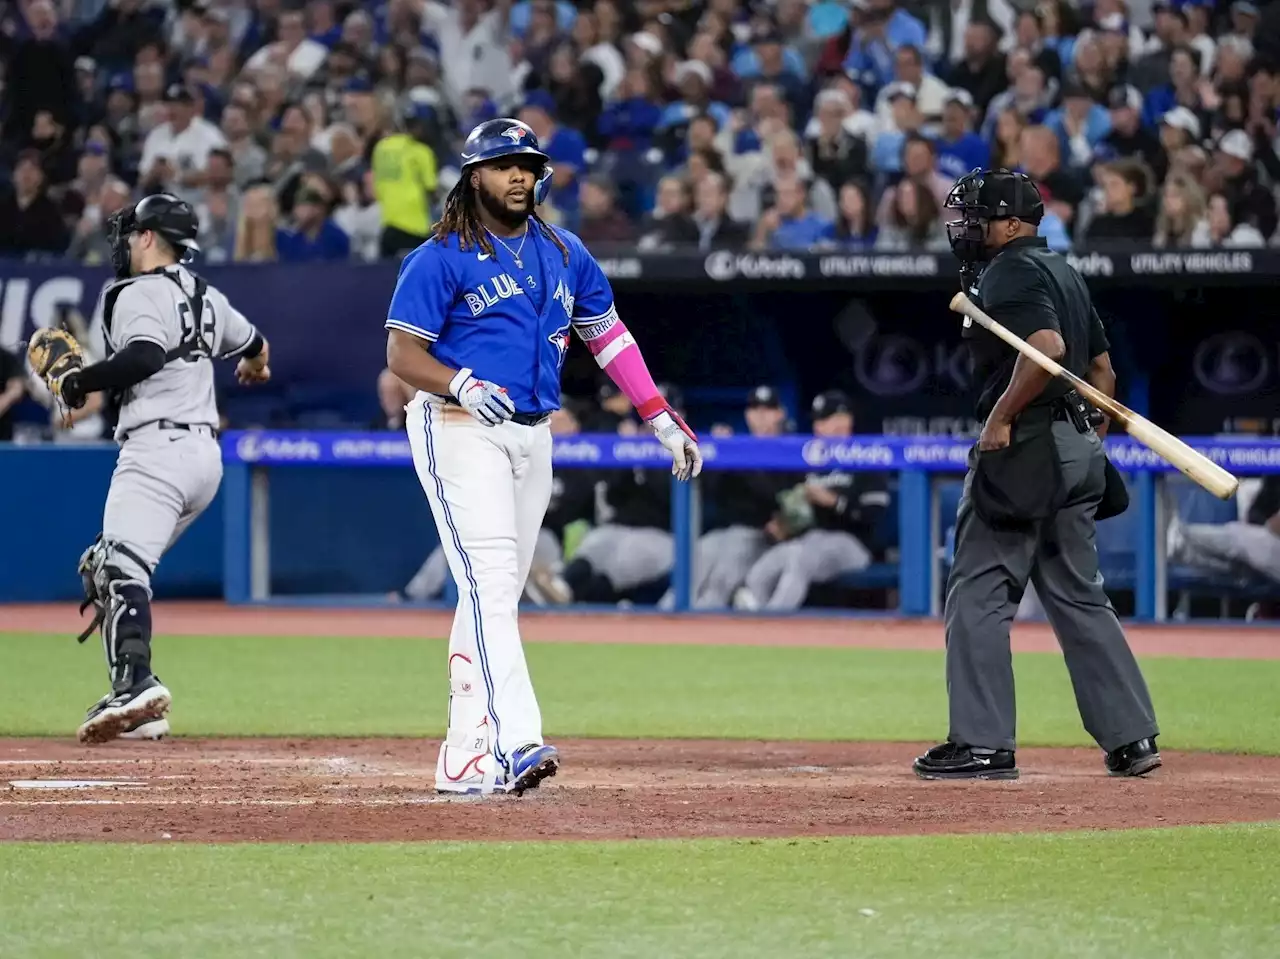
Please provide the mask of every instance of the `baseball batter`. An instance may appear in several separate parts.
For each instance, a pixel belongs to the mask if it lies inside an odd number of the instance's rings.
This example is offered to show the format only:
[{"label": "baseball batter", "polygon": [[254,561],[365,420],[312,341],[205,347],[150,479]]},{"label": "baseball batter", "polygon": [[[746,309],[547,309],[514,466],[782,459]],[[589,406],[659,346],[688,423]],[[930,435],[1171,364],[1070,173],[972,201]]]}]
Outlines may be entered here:
[{"label": "baseball batter", "polygon": [[450,637],[448,731],[438,756],[436,787],[446,793],[524,792],[558,771],[559,753],[543,741],[540,713],[521,644],[516,615],[552,487],[550,414],[560,405],[562,366],[573,330],[673,455],[672,472],[685,481],[701,471],[697,438],[661,397],[635,342],[617,315],[609,281],[575,235],[547,224],[534,211],[549,191],[553,171],[531,128],[513,119],[496,119],[472,129],[462,151],[461,176],[430,239],[404,260],[388,312],[388,369],[419,391],[407,408],[407,428],[416,467],[461,596]]},{"label": "baseball batter", "polygon": [[115,437],[121,449],[106,501],[102,532],[78,564],[87,595],[82,609],[94,604],[97,616],[81,640],[99,627],[111,680],[111,691],[91,708],[77,734],[81,742],[100,743],[119,737],[158,738],[167,733],[171,693],[151,670],[151,577],[163,554],[214,498],[222,476],[212,358],[238,358],[237,375],[242,383],[263,382],[270,377],[266,339],[217,290],[181,265],[195,249],[198,221],[189,203],[164,193],[148,197],[115,215],[108,225],[117,280],[103,292],[102,315],[107,359],[85,367],[77,341],[63,330],[38,330],[28,348],[32,365],[66,409],[82,408],[91,393],[111,393],[120,407]]}]

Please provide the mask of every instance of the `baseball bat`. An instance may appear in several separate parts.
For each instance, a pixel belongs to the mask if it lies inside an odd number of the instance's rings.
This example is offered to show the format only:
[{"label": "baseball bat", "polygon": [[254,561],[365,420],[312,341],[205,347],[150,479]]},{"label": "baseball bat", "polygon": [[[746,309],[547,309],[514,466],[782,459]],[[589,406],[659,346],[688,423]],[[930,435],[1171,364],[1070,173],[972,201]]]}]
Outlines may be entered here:
[{"label": "baseball bat", "polygon": [[1109,415],[1112,420],[1121,424],[1130,436],[1151,450],[1203,488],[1223,500],[1231,499],[1239,486],[1238,478],[1197,451],[1181,440],[1097,389],[1001,325],[970,300],[964,292],[959,292],[951,300],[950,309],[969,318],[1027,357],[1053,376],[1064,378],[1096,407]]}]

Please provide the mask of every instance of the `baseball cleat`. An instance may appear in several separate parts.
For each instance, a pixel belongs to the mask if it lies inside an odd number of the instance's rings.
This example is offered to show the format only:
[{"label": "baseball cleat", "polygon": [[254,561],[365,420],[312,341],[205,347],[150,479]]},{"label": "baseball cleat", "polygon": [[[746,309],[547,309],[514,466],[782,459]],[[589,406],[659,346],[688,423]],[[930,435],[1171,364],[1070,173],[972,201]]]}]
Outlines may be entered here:
[{"label": "baseball cleat", "polygon": [[505,791],[520,796],[525,790],[536,788],[543,779],[550,778],[556,774],[560,762],[558,752],[554,746],[530,744],[516,750],[512,755],[510,764],[511,780]]},{"label": "baseball cleat", "polygon": [[165,717],[157,720],[142,721],[120,733],[117,738],[124,740],[157,741],[162,740],[170,734],[170,723]]},{"label": "baseball cleat", "polygon": [[951,780],[968,779],[991,780],[1010,780],[1019,778],[1019,771],[1016,766],[1014,752],[1010,750],[984,751],[980,754],[974,753],[971,748],[948,741],[933,747],[913,762],[913,770],[919,778],[927,780]]},{"label": "baseball cleat", "polygon": [[121,693],[112,693],[98,701],[88,712],[85,721],[78,729],[77,737],[80,742],[88,744],[104,743],[117,738],[124,732],[164,718],[171,704],[171,694],[153,675],[138,686]]},{"label": "baseball cleat", "polygon": [[1106,754],[1105,763],[1109,775],[1119,777],[1137,777],[1146,775],[1163,765],[1155,743],[1155,737],[1149,737],[1118,748]]}]

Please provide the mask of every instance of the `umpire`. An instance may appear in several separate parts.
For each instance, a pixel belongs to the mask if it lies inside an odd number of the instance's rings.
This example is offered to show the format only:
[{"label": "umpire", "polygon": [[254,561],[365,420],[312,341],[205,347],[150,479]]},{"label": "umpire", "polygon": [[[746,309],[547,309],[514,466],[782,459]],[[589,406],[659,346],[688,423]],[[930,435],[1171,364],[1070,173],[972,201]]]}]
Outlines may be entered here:
[{"label": "umpire", "polygon": [[[1095,518],[1124,510],[1123,482],[1106,459],[1098,432],[1102,418],[1063,380],[1055,378],[967,319],[963,333],[971,349],[975,382],[981,385],[976,417],[986,423],[972,453],[957,516],[955,551],[945,599],[946,667],[950,715],[949,739],[918,758],[912,768],[924,779],[1013,779],[1019,776],[1015,761],[1015,694],[1010,645],[1010,624],[1030,579],[1061,645],[1084,727],[1105,751],[1105,769],[1117,776],[1142,776],[1161,765],[1155,742],[1158,731],[1147,686],[1104,589],[1097,556]],[[1006,170],[976,170],[957,181],[946,204],[962,216],[947,227],[969,297],[1009,330],[1108,394],[1115,392],[1106,336],[1081,276],[1036,233],[1044,208],[1037,186],[1025,175]]]}]

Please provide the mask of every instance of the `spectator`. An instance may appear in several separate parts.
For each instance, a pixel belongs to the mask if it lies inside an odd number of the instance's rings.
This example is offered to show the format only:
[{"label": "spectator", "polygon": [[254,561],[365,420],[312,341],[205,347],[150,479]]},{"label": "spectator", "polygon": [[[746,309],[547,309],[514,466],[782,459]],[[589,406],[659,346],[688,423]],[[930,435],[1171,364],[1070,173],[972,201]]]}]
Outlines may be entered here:
[{"label": "spectator", "polygon": [[240,219],[237,225],[234,258],[235,262],[274,262],[277,258],[277,231],[276,222],[278,211],[274,193],[267,182],[252,185],[245,191],[242,202]]},{"label": "spectator", "polygon": [[1207,213],[1210,243],[1214,246],[1243,249],[1258,249],[1266,246],[1266,240],[1262,233],[1252,224],[1240,220],[1233,209],[1231,201],[1222,193],[1215,193],[1209,199]]},{"label": "spectator", "polygon": [[25,394],[25,372],[23,362],[13,353],[0,346],[0,442],[12,442],[14,421],[13,410]]},{"label": "spectator", "polygon": [[351,253],[349,237],[330,217],[330,198],[318,192],[309,184],[299,189],[293,208],[292,226],[276,230],[276,244],[280,262],[307,262],[348,260]]},{"label": "spectator", "polygon": [[996,119],[992,151],[992,168],[1018,169],[1021,165],[1020,141],[1022,132],[1027,126],[1026,118],[1014,107],[1010,106],[1001,112]]},{"label": "spectator", "polygon": [[[1245,39],[1235,36],[1228,36],[1219,40],[1216,49],[1216,56],[1206,62],[1213,63],[1212,67],[1206,66],[1202,72],[1204,77],[1212,76],[1214,85],[1220,90],[1227,86],[1246,82],[1248,68],[1253,55],[1252,45]],[[1206,80],[1202,80],[1201,96],[1206,108],[1211,107],[1212,87]]]},{"label": "spectator", "polygon": [[989,167],[991,160],[990,146],[971,129],[975,115],[973,98],[965,89],[957,88],[950,91],[945,98],[941,128],[936,143],[938,173],[944,178],[953,181],[977,168],[984,169]]},{"label": "spectator", "polygon": [[664,113],[650,74],[641,68],[632,68],[627,71],[618,89],[618,99],[605,107],[598,124],[598,130],[608,150],[621,153],[639,153],[648,149]]},{"label": "spectator", "polygon": [[1085,197],[1084,187],[1079,177],[1063,169],[1060,160],[1059,140],[1053,131],[1043,126],[1029,126],[1022,131],[1019,141],[1019,151],[1022,170],[1035,181],[1045,202],[1046,211],[1054,213],[1069,230],[1073,230],[1077,206]]},{"label": "spectator", "polygon": [[579,237],[586,243],[623,243],[635,239],[635,228],[625,214],[617,206],[616,192],[610,179],[602,176],[590,176],[583,181],[580,194],[581,216],[578,232]]},{"label": "spectator", "polygon": [[241,194],[235,183],[234,160],[227,149],[217,149],[210,152],[206,168],[205,184],[200,200],[195,206],[200,225],[197,241],[204,261],[212,264],[229,262],[234,254],[237,224],[240,218]]},{"label": "spectator", "polygon": [[266,170],[267,175],[274,183],[281,211],[287,215],[291,213],[295,195],[305,174],[326,171],[328,166],[327,158],[312,145],[313,133],[310,116],[299,104],[289,104],[280,116],[279,127],[271,141],[272,147]]},{"label": "spectator", "polygon": [[107,220],[130,202],[131,196],[129,186],[117,178],[108,178],[87,205],[79,219],[68,252],[68,256],[88,266],[99,266],[109,264],[111,260],[111,246],[107,234]]},{"label": "spectator", "polygon": [[696,117],[706,114],[714,120],[718,127],[726,125],[730,118],[730,110],[725,104],[710,101],[710,94],[712,76],[710,68],[700,61],[691,60],[680,63],[673,77],[682,97],[666,107],[656,129],[662,135],[663,147],[669,157],[674,157],[685,139],[689,125]]},{"label": "spectator", "polygon": [[871,216],[871,207],[862,184],[854,179],[841,186],[838,197],[839,212],[835,225],[834,237],[835,245],[841,249],[864,252],[874,249],[877,231]]},{"label": "spectator", "polygon": [[60,255],[67,250],[69,239],[61,213],[55,203],[45,193],[45,178],[38,153],[25,151],[18,155],[12,178],[13,186],[0,201],[0,257],[20,257],[39,253]]},{"label": "spectator", "polygon": [[836,89],[825,89],[816,96],[814,106],[814,117],[806,131],[806,151],[809,163],[815,175],[834,188],[852,178],[866,176],[868,171],[869,157],[868,144],[864,138],[850,132],[845,123],[853,112],[853,104],[843,91]]},{"label": "spectator", "polygon": [[530,0],[528,7],[530,14],[528,26],[520,38],[523,61],[517,66],[517,70],[525,66],[535,75],[546,74],[550,59],[554,50],[567,39],[562,31],[554,0]]},{"label": "spectator", "polygon": [[277,40],[262,47],[249,58],[245,65],[247,70],[258,71],[269,65],[284,69],[293,77],[306,81],[317,73],[328,55],[328,49],[322,44],[308,38],[304,12],[300,10],[285,9],[276,17],[276,28]]},{"label": "spectator", "polygon": [[941,216],[941,206],[933,192],[925,185],[911,179],[903,179],[893,191],[892,204],[886,217],[880,221],[880,228],[875,241],[875,250],[885,252],[902,252],[914,250],[946,251],[951,248]]},{"label": "spectator", "polygon": [[1129,85],[1118,85],[1111,90],[1108,96],[1110,130],[1102,138],[1095,152],[1095,160],[1111,159],[1117,157],[1136,157],[1146,163],[1155,173],[1157,181],[1162,181],[1167,170],[1167,160],[1158,137],[1141,123],[1142,96],[1136,87]]},{"label": "spectator", "polygon": [[573,45],[564,41],[554,49],[549,61],[548,71],[541,85],[551,93],[556,105],[555,115],[569,117],[591,138],[598,140],[597,125],[603,108],[599,91],[601,76],[599,69],[592,63],[580,63]]},{"label": "spectator", "polygon": [[[37,152],[48,184],[53,188],[68,183],[76,176],[78,164],[77,156],[64,125],[58,121],[52,111],[40,110],[35,115],[26,148]],[[106,160],[105,151],[101,153],[104,167]]]},{"label": "spectator", "polygon": [[[768,28],[754,37],[752,52],[755,59],[755,69],[744,71],[738,68],[738,60],[734,61],[735,72],[749,81],[750,87],[763,82],[775,86],[781,91],[796,117],[803,117],[809,108],[810,88],[803,76],[803,61],[787,63],[784,57],[784,49],[780,35],[774,29]],[[793,50],[787,49],[786,52],[799,59]]]},{"label": "spectator", "polygon": [[690,43],[688,51],[689,58],[706,64],[711,70],[710,100],[725,103],[741,102],[743,95],[739,79],[727,65],[726,52],[715,40],[710,32],[703,30],[696,35]]},{"label": "spectator", "polygon": [[[847,132],[864,140],[869,148],[880,131],[880,124],[874,113],[862,107],[862,88],[847,76],[839,75],[831,80],[827,88],[843,94],[850,105],[850,111],[843,120],[843,126]],[[816,128],[816,117],[810,119],[806,132],[807,135]]]},{"label": "spectator", "polygon": [[174,85],[164,95],[169,119],[152,130],[146,137],[139,171],[148,187],[155,191],[171,191],[188,195],[202,184],[209,154],[212,150],[226,146],[226,142],[218,128],[202,117],[196,116],[194,98],[185,87]]},{"label": "spectator", "polygon": [[691,216],[692,199],[688,184],[683,178],[670,175],[659,180],[656,206],[641,225],[638,247],[643,250],[668,249],[675,246],[686,246],[695,244],[698,239],[698,232]]},{"label": "spectator", "polygon": [[108,71],[127,69],[145,48],[158,46],[161,41],[161,17],[152,17],[152,11],[145,10],[142,0],[117,0],[103,5],[97,18],[76,33],[75,42],[77,52],[91,56]]},{"label": "spectator", "polygon": [[74,121],[77,90],[72,52],[60,37],[56,9],[49,0],[32,0],[23,10],[28,34],[20,39],[0,34],[0,62],[4,62],[3,105],[6,131],[27,131],[31,129],[37,113],[45,109],[63,124]]},{"label": "spectator", "polygon": [[436,123],[436,110],[425,104],[411,104],[403,115],[404,131],[383,138],[374,146],[372,164],[374,191],[381,213],[383,226],[379,254],[385,258],[401,257],[427,240],[433,220],[432,209],[439,190],[437,156],[429,145]]},{"label": "spectator", "polygon": [[580,172],[585,173],[586,159],[586,143],[581,133],[575,129],[559,124],[555,118],[555,102],[546,91],[533,91],[528,96],[518,118],[529,125],[537,137],[541,149],[550,159],[553,169],[553,190],[548,204],[563,215],[566,227],[576,227],[578,211],[578,179]]},{"label": "spectator", "polygon": [[[1210,32],[1210,21],[1214,6],[1213,0],[1187,0],[1178,7],[1186,18],[1186,43],[1199,54],[1207,72],[1212,70],[1216,51],[1216,43]],[[1167,64],[1163,82],[1167,82]]]},{"label": "spectator", "polygon": [[[937,172],[937,155],[932,141],[922,135],[910,135],[903,145],[903,179],[899,181],[899,185],[907,180],[912,180],[931,191],[939,208],[943,208],[955,180]],[[876,217],[877,223],[883,224],[894,204],[895,185],[883,193]]]},{"label": "spectator", "polygon": [[731,219],[726,212],[730,193],[724,173],[712,172],[703,178],[695,187],[695,204],[693,220],[698,232],[697,248],[703,252],[721,249],[740,250],[747,245],[750,232],[747,226]]},{"label": "spectator", "polygon": [[1010,87],[992,99],[981,132],[984,139],[993,139],[995,121],[1006,108],[1014,108],[1027,123],[1039,124],[1048,113],[1055,94],[1055,90],[1047,86],[1043,72],[1031,62],[1025,51],[1015,51],[1008,60],[1011,83]]},{"label": "spectator", "polygon": [[[1099,30],[1092,34],[1099,48],[1102,66],[1109,84],[1128,82],[1129,60],[1132,52],[1140,50],[1143,39],[1141,31],[1136,24],[1129,23],[1124,13],[1116,11],[1103,14],[1101,5],[1095,5],[1094,14],[1097,19]],[[1119,7],[1122,0],[1110,0],[1110,6]],[[1077,47],[1088,35],[1084,34],[1077,41]],[[1078,64],[1075,70],[1080,71]]]},{"label": "spectator", "polygon": [[1079,39],[1074,48],[1074,58],[1073,67],[1068,77],[1064,81],[1064,86],[1071,85],[1084,92],[1085,96],[1096,104],[1105,103],[1109,90],[1118,82],[1116,72],[1108,64],[1104,56],[1102,44],[1093,35]]},{"label": "spectator", "polygon": [[498,0],[487,10],[481,0],[458,0],[452,7],[433,0],[426,0],[421,9],[422,31],[434,37],[441,56],[442,72],[447,100],[458,115],[465,115],[465,94],[472,90],[483,90],[497,102],[507,101],[515,92],[514,65],[508,44],[511,0]]},{"label": "spectator", "polygon": [[578,12],[572,27],[572,38],[580,55],[581,62],[593,64],[600,70],[601,78],[598,93],[602,101],[612,100],[626,72],[625,60],[616,46],[603,40],[600,35],[598,19],[591,9],[583,9]]},{"label": "spectator", "polygon": [[871,167],[884,175],[901,172],[903,147],[908,135],[918,133],[923,125],[923,118],[917,107],[915,88],[908,84],[895,84],[888,88],[886,96],[893,111],[893,126],[877,135],[871,154]]},{"label": "spectator", "polygon": [[1254,144],[1248,133],[1242,130],[1233,130],[1224,135],[1217,145],[1211,167],[1205,174],[1206,187],[1214,192],[1223,192],[1230,202],[1233,222],[1251,224],[1265,239],[1275,234],[1277,223],[1277,207],[1275,197],[1271,190],[1261,183],[1254,157]]},{"label": "spectator", "polygon": [[1082,85],[1068,80],[1063,89],[1062,107],[1051,112],[1044,120],[1044,125],[1053,130],[1059,139],[1061,152],[1067,167],[1072,168],[1085,168],[1091,164],[1098,144],[1110,130],[1110,118],[1107,110],[1092,99],[1090,92]]},{"label": "spectator", "polygon": [[268,153],[254,140],[247,113],[241,105],[229,104],[223,110],[221,130],[224,136],[223,148],[229,152],[235,173],[237,186],[242,189],[250,183],[260,179],[265,175]]},{"label": "spectator", "polygon": [[1044,14],[1038,9],[1024,9],[1018,13],[1015,23],[1016,47],[1026,51],[1033,57],[1032,62],[1039,67],[1047,79],[1060,82],[1062,78],[1062,62],[1058,52],[1054,47],[1046,43],[1044,32]]},{"label": "spectator", "polygon": [[77,206],[82,214],[89,205],[97,202],[99,193],[111,175],[111,171],[106,147],[102,139],[96,137],[87,140],[76,164],[76,177],[67,187],[63,197],[64,205]]},{"label": "spectator", "polygon": [[1087,228],[1087,238],[1090,242],[1127,240],[1149,242],[1154,232],[1155,225],[1153,213],[1147,200],[1150,183],[1148,173],[1136,160],[1119,160],[1101,167],[1100,176],[1103,198],[1102,212],[1093,218]]},{"label": "spectator", "polygon": [[[894,54],[895,83],[908,85],[915,90],[917,108],[926,121],[936,120],[941,116],[946,97],[949,91],[947,84],[935,76],[925,71],[920,50],[913,46],[905,45],[898,48]],[[876,102],[876,115],[883,128],[894,128],[893,108],[889,100],[889,94],[895,84],[890,84],[881,90]]]},{"label": "spectator", "polygon": [[343,119],[355,129],[362,142],[362,152],[366,159],[371,160],[374,147],[385,133],[385,114],[380,104],[373,94],[372,88],[366,80],[360,79],[350,80],[343,92],[341,112]]},{"label": "spectator", "polygon": [[[1178,47],[1189,46],[1190,36],[1188,18],[1182,9],[1162,0],[1153,4],[1154,26],[1153,36],[1144,48],[1143,53],[1133,64],[1129,74],[1129,81],[1143,90],[1150,90],[1167,85],[1170,80],[1170,63],[1172,51]],[[1211,69],[1213,51],[1211,45],[1208,51],[1199,51],[1200,60],[1207,74]]]},{"label": "spectator", "polygon": [[922,50],[925,46],[927,38],[923,23],[896,5],[895,0],[867,0],[867,6],[862,12],[861,23],[854,32],[844,64],[845,72],[856,76],[861,84],[872,87],[879,87],[893,81],[894,53],[902,45],[910,45]]},{"label": "spectator", "polygon": [[951,68],[947,78],[952,87],[967,90],[980,114],[984,115],[995,96],[1007,87],[1006,61],[998,49],[999,36],[997,27],[992,21],[984,19],[970,21],[964,32],[964,57]]},{"label": "spectator", "polygon": [[334,212],[334,220],[350,237],[354,257],[369,262],[379,259],[382,228],[382,216],[375,199],[372,171],[350,171],[341,184],[342,203]]},{"label": "spectator", "polygon": [[1258,7],[1250,0],[1234,0],[1230,7],[1231,35],[1253,40],[1259,24],[1260,16]]},{"label": "spectator", "polygon": [[723,163],[716,145],[718,129],[716,121],[708,115],[701,115],[696,117],[689,123],[684,144],[678,152],[681,162],[686,161],[696,153],[711,154],[717,158],[712,163],[722,168]]},{"label": "spectator", "polygon": [[753,243],[756,249],[808,250],[818,244],[834,238],[834,225],[831,219],[819,215],[808,208],[806,183],[798,177],[791,176],[778,181],[775,186],[774,205],[760,217]]},{"label": "spectator", "polygon": [[1181,173],[1169,177],[1163,188],[1159,212],[1157,216],[1153,245],[1159,249],[1170,248],[1180,249],[1209,247],[1212,243],[1207,215],[1205,194],[1198,184]]},{"label": "spectator", "polygon": [[1154,127],[1159,119],[1177,106],[1185,107],[1198,116],[1204,108],[1200,92],[1201,75],[1198,54],[1188,46],[1181,46],[1170,51],[1169,70],[1170,80],[1169,84],[1155,88],[1145,97],[1144,122]]},{"label": "spectator", "polygon": [[[1217,108],[1210,117],[1209,130],[1209,139],[1216,141],[1233,129],[1245,129],[1250,125],[1249,108],[1251,94],[1246,84],[1230,84],[1220,90]],[[1264,133],[1264,142],[1269,139]]]}]

